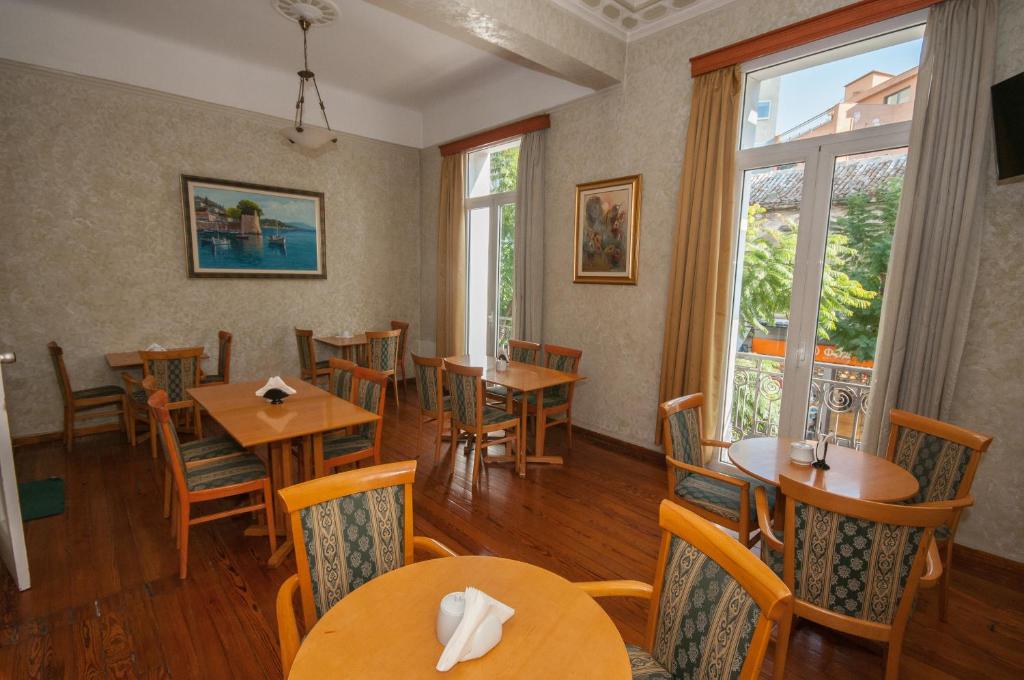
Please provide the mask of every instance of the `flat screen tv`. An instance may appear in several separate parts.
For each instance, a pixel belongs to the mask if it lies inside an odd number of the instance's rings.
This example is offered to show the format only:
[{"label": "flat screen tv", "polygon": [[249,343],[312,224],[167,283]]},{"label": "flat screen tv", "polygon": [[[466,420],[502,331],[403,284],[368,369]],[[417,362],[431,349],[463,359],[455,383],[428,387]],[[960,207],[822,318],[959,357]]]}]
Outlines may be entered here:
[{"label": "flat screen tv", "polygon": [[998,171],[1000,180],[1007,179],[1024,175],[1024,72],[991,86]]}]

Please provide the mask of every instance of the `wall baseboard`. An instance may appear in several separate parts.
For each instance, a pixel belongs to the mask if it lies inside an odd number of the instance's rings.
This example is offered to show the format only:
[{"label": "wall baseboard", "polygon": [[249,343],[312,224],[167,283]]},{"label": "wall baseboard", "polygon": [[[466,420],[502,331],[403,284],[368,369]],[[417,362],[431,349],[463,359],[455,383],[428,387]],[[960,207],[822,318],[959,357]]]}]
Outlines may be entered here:
[{"label": "wall baseboard", "polygon": [[1019,591],[1024,591],[1024,563],[1015,561],[1005,557],[955,543],[953,549],[953,557],[954,569],[962,569],[979,572],[984,575],[987,580],[991,580]]},{"label": "wall baseboard", "polygon": [[664,453],[635,444],[604,434],[578,426],[573,424],[574,433],[606,448],[610,451],[664,467]]},{"label": "wall baseboard", "polygon": [[[19,436],[12,439],[12,445],[16,448],[37,444],[48,443],[56,441],[61,441],[63,437],[63,431],[56,431]],[[122,430],[122,425],[120,421],[104,424],[79,428],[75,430],[76,437]]]}]

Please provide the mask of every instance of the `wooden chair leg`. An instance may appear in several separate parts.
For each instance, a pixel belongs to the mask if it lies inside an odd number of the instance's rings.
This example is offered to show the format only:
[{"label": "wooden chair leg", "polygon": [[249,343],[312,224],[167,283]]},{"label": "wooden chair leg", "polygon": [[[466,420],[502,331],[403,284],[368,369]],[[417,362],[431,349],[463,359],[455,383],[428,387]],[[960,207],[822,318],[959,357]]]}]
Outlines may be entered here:
[{"label": "wooden chair leg", "polygon": [[167,519],[170,515],[172,494],[172,481],[171,472],[168,465],[165,462],[164,469],[164,500],[163,517]]},{"label": "wooden chair leg", "polygon": [[392,380],[394,392],[395,399],[396,413],[400,413],[400,408],[398,388],[398,378],[397,371],[392,374]]},{"label": "wooden chair leg", "polygon": [[148,420],[150,436],[150,447],[151,459],[157,459],[157,429],[155,419],[151,413],[149,416]]},{"label": "wooden chair leg", "polygon": [[898,680],[904,630],[895,631],[889,642],[886,654],[886,667],[884,676],[885,680]]},{"label": "wooden chair leg", "polygon": [[73,449],[74,431],[74,413],[72,409],[65,409],[64,424],[64,439],[65,449],[68,454],[72,453]]},{"label": "wooden chair leg", "polygon": [[483,458],[485,442],[487,437],[483,432],[479,431],[475,434],[476,444],[476,449],[473,461],[473,475],[474,481],[479,481],[481,473],[481,468],[483,464]]},{"label": "wooden chair leg", "polygon": [[178,513],[179,515],[179,525],[178,529],[180,542],[179,551],[179,575],[180,579],[187,579],[187,573],[188,546],[189,536],[189,527],[190,503],[179,503]]},{"label": "wooden chair leg", "polygon": [[776,639],[773,676],[774,680],[783,680],[785,673],[785,667],[787,659],[792,625],[792,616],[786,616],[779,625]]},{"label": "wooden chair leg", "polygon": [[263,497],[265,507],[267,527],[269,537],[270,551],[272,555],[277,550],[277,537],[273,505],[273,498],[269,476],[264,482]]},{"label": "wooden chair leg", "polygon": [[196,439],[203,439],[203,433],[201,409],[197,402],[193,407],[194,427],[194,432]]},{"label": "wooden chair leg", "polygon": [[939,617],[942,622],[948,622],[948,597],[951,580],[953,553],[953,538],[951,533],[945,545],[945,562],[943,566],[939,591]]},{"label": "wooden chair leg", "polygon": [[129,397],[126,395],[121,397],[121,409],[122,423],[125,434],[131,443],[131,435],[129,431],[131,428],[130,423],[133,422],[134,418],[129,409],[129,405],[128,401]]},{"label": "wooden chair leg", "polygon": [[566,421],[568,449],[570,452],[573,448],[573,430],[572,421],[571,410],[566,412]]},{"label": "wooden chair leg", "polygon": [[442,441],[442,432],[444,424],[444,416],[442,411],[441,418],[437,420],[437,424],[435,438],[435,454],[434,461],[435,465],[439,462],[440,458],[441,445]]},{"label": "wooden chair leg", "polygon": [[171,536],[175,538],[175,542],[176,548],[180,548],[180,532],[178,531],[179,519],[177,498],[172,496],[171,511],[170,532]]},{"label": "wooden chair leg", "polygon": [[458,438],[459,434],[453,420],[451,425],[450,436],[450,445],[449,449],[450,453],[450,466],[449,477],[453,477],[455,472],[455,462],[458,450]]}]

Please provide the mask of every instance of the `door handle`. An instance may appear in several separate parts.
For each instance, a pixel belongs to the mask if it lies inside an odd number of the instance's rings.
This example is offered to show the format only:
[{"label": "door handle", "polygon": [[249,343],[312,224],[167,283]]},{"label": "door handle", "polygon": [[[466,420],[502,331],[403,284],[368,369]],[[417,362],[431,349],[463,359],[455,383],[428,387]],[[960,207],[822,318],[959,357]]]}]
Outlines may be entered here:
[{"label": "door handle", "polygon": [[11,364],[16,362],[16,355],[13,351],[9,351],[0,353],[0,363],[5,364]]}]

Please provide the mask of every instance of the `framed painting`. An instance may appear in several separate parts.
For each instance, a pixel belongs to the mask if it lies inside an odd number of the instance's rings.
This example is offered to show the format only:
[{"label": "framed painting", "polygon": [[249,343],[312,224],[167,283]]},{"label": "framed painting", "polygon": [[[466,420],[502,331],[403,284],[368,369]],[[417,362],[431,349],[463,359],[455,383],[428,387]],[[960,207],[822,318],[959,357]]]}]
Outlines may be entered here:
[{"label": "framed painting", "polygon": [[324,193],[183,175],[181,183],[186,239],[188,273],[190,277],[236,278],[326,278]]},{"label": "framed painting", "polygon": [[574,283],[636,284],[642,175],[635,175],[608,180],[577,185],[576,190],[574,256]]}]

